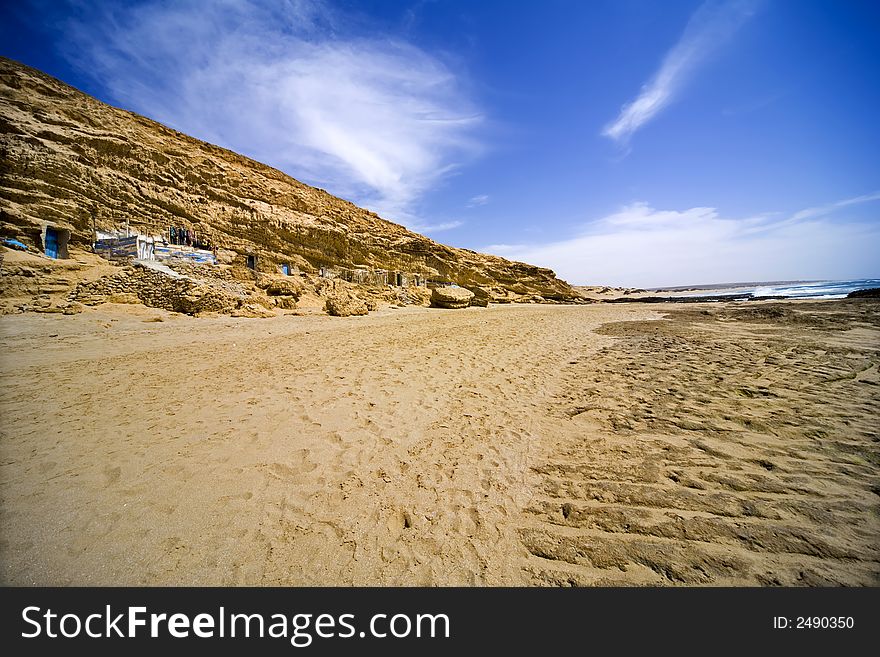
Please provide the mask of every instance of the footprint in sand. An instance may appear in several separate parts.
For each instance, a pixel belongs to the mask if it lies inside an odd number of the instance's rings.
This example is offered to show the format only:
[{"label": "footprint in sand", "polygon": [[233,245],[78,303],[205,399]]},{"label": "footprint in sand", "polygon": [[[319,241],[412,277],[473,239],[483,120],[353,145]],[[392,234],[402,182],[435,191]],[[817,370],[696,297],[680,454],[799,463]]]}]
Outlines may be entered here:
[{"label": "footprint in sand", "polygon": [[408,511],[401,509],[395,509],[390,514],[387,521],[387,526],[390,532],[397,536],[398,536],[405,530],[412,528],[413,524],[413,519],[411,515]]},{"label": "footprint in sand", "polygon": [[105,482],[104,487],[109,487],[116,483],[121,477],[121,468],[117,466],[118,467],[108,467],[104,469],[103,473],[105,477]]}]

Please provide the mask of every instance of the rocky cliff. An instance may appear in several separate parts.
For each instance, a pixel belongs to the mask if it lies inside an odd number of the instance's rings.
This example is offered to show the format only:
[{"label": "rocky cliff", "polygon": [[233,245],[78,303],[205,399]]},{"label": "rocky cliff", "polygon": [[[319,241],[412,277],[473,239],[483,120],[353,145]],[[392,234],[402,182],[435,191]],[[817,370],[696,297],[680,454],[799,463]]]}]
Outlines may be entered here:
[{"label": "rocky cliff", "polygon": [[228,252],[231,259],[257,255],[260,268],[271,272],[282,263],[290,263],[307,272],[323,267],[367,267],[418,273],[428,278],[487,288],[499,297],[520,295],[555,300],[577,298],[576,292],[547,269],[439,244],[328,193],[302,183],[277,170],[227,150],[190,137],[141,116],[109,106],[45,74],[5,58],[0,58],[0,235],[34,242],[40,226],[47,220],[71,231],[71,245],[90,245],[94,229],[111,232],[126,227],[147,234],[165,234],[170,226],[187,227]]}]

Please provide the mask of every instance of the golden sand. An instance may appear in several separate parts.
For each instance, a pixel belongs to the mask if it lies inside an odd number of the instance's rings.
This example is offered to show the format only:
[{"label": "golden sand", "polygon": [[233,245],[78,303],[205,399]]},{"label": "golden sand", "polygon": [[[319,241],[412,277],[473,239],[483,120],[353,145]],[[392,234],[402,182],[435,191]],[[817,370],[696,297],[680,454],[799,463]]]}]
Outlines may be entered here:
[{"label": "golden sand", "polygon": [[496,306],[455,311],[407,308],[355,318],[285,317],[263,320],[188,317],[140,307],[106,305],[75,316],[14,315],[0,318],[0,503],[0,572],[4,585],[451,585],[880,584],[880,459],[878,455],[880,303],[862,302],[682,305]]}]

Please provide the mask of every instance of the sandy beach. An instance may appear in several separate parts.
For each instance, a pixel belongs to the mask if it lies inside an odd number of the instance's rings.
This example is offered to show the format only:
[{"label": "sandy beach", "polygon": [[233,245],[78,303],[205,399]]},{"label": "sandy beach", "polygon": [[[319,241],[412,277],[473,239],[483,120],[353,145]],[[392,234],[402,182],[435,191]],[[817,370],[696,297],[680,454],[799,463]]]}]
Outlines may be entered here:
[{"label": "sandy beach", "polygon": [[194,318],[140,306],[107,304],[74,316],[25,314],[0,317],[0,507],[2,584],[20,585],[880,585],[880,303],[865,301],[663,305],[501,305],[452,311],[422,308],[384,309],[364,317]]}]

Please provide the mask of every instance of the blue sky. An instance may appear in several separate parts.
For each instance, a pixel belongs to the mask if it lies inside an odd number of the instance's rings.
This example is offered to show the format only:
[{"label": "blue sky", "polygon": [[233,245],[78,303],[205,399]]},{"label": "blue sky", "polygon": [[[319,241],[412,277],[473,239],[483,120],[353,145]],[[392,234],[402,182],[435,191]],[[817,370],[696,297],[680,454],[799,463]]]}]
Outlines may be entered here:
[{"label": "blue sky", "polygon": [[877,277],[880,269],[880,5],[874,1],[764,0],[571,1],[375,0],[69,2],[57,1],[6,3],[0,13],[0,53],[43,70],[107,102],[135,111],[197,137],[239,151],[447,243],[547,266],[572,283],[652,286],[756,280]]}]

